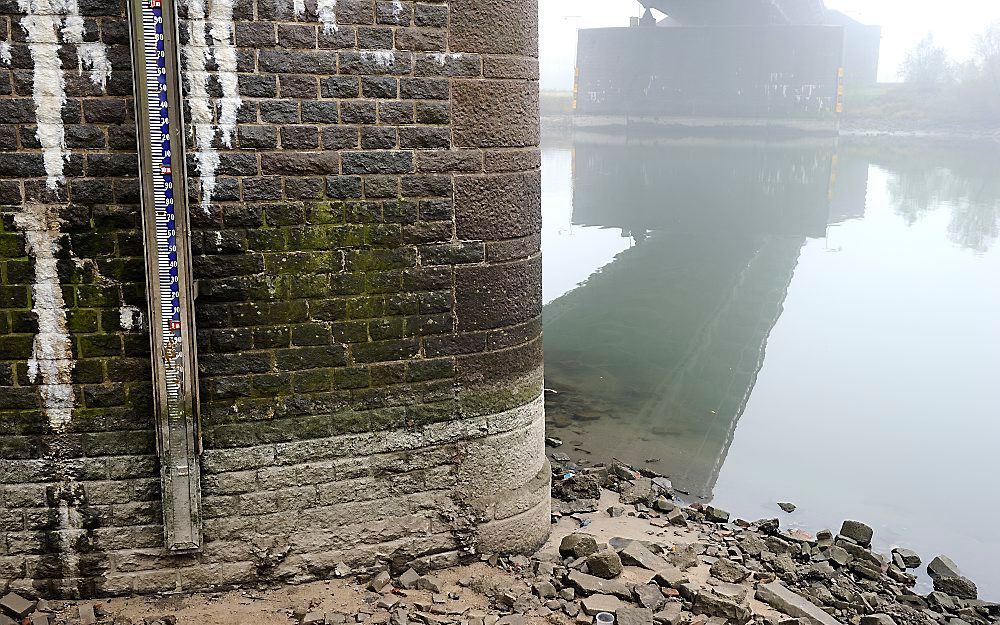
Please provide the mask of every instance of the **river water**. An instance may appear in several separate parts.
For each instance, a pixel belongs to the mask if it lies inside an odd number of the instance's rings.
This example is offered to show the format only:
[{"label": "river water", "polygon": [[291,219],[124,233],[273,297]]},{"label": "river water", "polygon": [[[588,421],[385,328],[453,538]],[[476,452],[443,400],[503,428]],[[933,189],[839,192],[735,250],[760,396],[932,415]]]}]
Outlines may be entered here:
[{"label": "river water", "polygon": [[[818,141],[675,140],[654,142],[580,136],[543,141],[543,232],[547,411],[551,435],[564,439],[570,457],[616,458],[666,474],[693,500],[709,500],[743,518],[781,517],[785,527],[837,530],[845,517],[865,521],[876,529],[876,548],[911,547],[927,560],[946,553],[980,586],[981,597],[1000,599],[1000,246],[1000,147]],[[777,502],[797,504],[793,514],[780,512]]]}]

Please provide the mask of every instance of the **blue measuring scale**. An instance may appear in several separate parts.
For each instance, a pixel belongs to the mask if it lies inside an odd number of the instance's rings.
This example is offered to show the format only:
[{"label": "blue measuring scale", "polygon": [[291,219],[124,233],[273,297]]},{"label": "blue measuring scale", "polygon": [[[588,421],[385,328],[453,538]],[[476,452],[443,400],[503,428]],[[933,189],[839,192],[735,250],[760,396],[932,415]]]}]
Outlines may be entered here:
[{"label": "blue measuring scale", "polygon": [[172,0],[131,0],[130,7],[137,129],[142,200],[158,452],[161,472],[166,546],[172,552],[190,552],[201,548],[200,437],[198,418],[197,373],[190,250],[183,135],[176,12]]}]

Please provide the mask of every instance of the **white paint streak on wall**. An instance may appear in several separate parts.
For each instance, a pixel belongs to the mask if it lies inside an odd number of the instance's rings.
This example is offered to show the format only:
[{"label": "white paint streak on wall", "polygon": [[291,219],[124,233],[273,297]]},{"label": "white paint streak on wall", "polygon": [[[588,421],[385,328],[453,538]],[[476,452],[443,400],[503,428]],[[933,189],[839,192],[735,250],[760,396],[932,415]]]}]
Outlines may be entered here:
[{"label": "white paint streak on wall", "polygon": [[[231,147],[239,109],[243,103],[239,97],[236,52],[233,42],[233,0],[217,0],[212,3],[210,14],[206,12],[205,0],[185,0],[189,33],[188,41],[183,47],[186,80],[188,84],[187,98],[191,113],[191,120],[195,133],[195,150],[193,154],[201,180],[203,211],[208,212],[216,184],[216,173],[220,163],[220,157],[214,145],[217,130],[221,131],[221,138],[224,145]],[[213,55],[218,70],[217,77],[223,92],[219,104],[218,127],[214,123],[213,107],[208,91],[210,74],[207,70],[207,61]],[[210,48],[206,34],[209,29],[214,46]]]},{"label": "white paint streak on wall", "polygon": [[323,25],[323,31],[326,35],[339,30],[337,22],[336,10],[337,0],[318,0],[317,8],[317,12],[319,20]]},{"label": "white paint streak on wall", "polygon": [[9,41],[0,41],[0,62],[6,65],[10,66],[12,60],[11,53],[11,45]]},{"label": "white paint streak on wall", "polygon": [[293,12],[295,17],[300,17],[305,11],[305,0],[293,0]]},{"label": "white paint streak on wall", "polygon": [[28,363],[28,374],[31,381],[38,384],[44,412],[51,428],[57,432],[64,431],[71,419],[74,402],[72,375],[75,364],[72,354],[72,341],[68,330],[66,310],[58,275],[56,254],[59,250],[60,224],[55,205],[27,204],[15,216],[15,224],[25,233],[27,253],[34,259],[34,278],[32,286],[32,309],[38,320],[38,332],[34,338],[32,355]]},{"label": "white paint streak on wall", "polygon": [[42,147],[44,165],[47,177],[47,188],[54,190],[64,181],[63,168],[66,156],[64,128],[61,115],[61,108],[66,101],[65,86],[59,55],[58,31],[61,20],[48,0],[19,0],[19,7],[26,15],[21,21],[33,62],[33,81],[32,94],[35,105],[36,123],[36,135]]},{"label": "white paint streak on wall", "polygon": [[429,55],[431,59],[441,66],[444,66],[448,60],[457,60],[463,58],[463,53],[434,53]]},{"label": "white paint streak on wall", "polygon": [[89,69],[91,81],[103,88],[111,74],[111,66],[108,59],[105,45],[99,41],[89,42],[84,42],[84,21],[79,12],[78,0],[52,0],[57,12],[66,14],[62,29],[63,41],[75,45],[77,53],[77,66],[78,74],[82,75],[84,68]]},{"label": "white paint streak on wall", "polygon": [[400,0],[393,0],[392,5],[392,14],[394,18],[398,21],[398,17],[399,18],[403,11],[403,6]]},{"label": "white paint streak on wall", "polygon": [[206,25],[204,0],[187,0],[185,3],[188,13],[189,40],[183,47],[183,54],[186,67],[185,72],[188,85],[187,97],[191,112],[191,121],[195,132],[196,148],[193,154],[200,175],[202,188],[202,207],[207,213],[216,183],[216,171],[220,162],[219,156],[213,146],[215,135],[211,103],[207,87],[209,75],[206,69],[206,56],[210,53],[205,35]]},{"label": "white paint streak on wall", "polygon": [[121,328],[127,330],[140,329],[144,327],[144,319],[142,313],[139,308],[129,305],[125,305],[120,308],[120,324]]},{"label": "white paint streak on wall", "polygon": [[77,45],[78,63],[78,70],[81,74],[85,68],[90,70],[90,78],[93,83],[100,86],[103,90],[106,85],[107,80],[110,78],[112,70],[110,62],[107,57],[105,45],[100,42],[85,42]]},{"label": "white paint streak on wall", "polygon": [[395,60],[395,56],[393,50],[377,50],[361,52],[361,55],[364,60],[374,62],[379,69],[386,71],[391,68]]},{"label": "white paint streak on wall", "polygon": [[[218,78],[221,84],[223,96],[219,103],[219,127],[223,144],[227,147],[232,147],[232,137],[236,127],[237,113],[242,104],[238,88],[237,59],[233,38],[233,0],[212,0],[210,17],[210,32],[214,45],[213,49],[218,71]],[[297,4],[303,0],[296,0]]]}]

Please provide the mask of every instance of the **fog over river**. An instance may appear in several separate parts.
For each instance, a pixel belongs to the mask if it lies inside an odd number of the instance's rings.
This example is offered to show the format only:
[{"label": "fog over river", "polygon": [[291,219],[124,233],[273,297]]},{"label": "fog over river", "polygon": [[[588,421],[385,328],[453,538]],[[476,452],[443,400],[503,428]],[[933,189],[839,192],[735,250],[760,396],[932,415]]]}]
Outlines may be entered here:
[{"label": "fog over river", "polygon": [[[876,548],[911,547],[927,560],[940,553],[950,555],[979,586],[983,598],[1000,599],[1000,540],[995,521],[1000,515],[996,478],[1000,475],[998,387],[1000,360],[1000,150],[994,147],[835,143],[832,139],[783,141],[677,140],[654,142],[579,136],[543,142],[543,230],[547,408],[551,434],[603,461],[615,457],[670,475],[676,487],[745,518],[782,517],[785,526],[837,530],[845,517],[866,521],[876,529]],[[779,500],[799,505],[790,516],[778,510]]]}]

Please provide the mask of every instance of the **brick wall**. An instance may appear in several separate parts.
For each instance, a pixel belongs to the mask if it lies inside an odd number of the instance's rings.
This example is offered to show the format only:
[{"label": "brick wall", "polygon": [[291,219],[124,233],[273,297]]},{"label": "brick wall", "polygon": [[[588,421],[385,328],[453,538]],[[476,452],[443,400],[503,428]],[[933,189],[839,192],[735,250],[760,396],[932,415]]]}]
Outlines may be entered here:
[{"label": "brick wall", "polygon": [[332,575],[337,566],[441,564],[477,550],[531,549],[548,529],[548,475],[543,450],[536,2],[529,0],[374,1],[368,0],[246,0],[181,4],[189,174],[203,427],[204,551],[198,555],[172,556],[164,552],[152,398],[126,4],[120,0],[0,0],[0,584],[49,596],[83,596],[212,588],[268,580],[300,581]]}]

